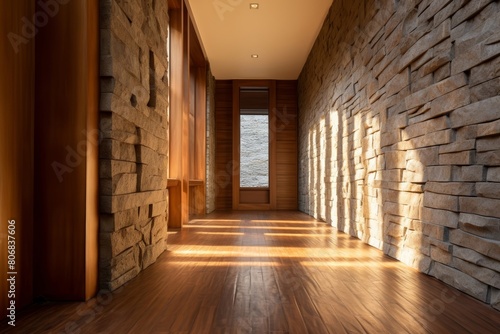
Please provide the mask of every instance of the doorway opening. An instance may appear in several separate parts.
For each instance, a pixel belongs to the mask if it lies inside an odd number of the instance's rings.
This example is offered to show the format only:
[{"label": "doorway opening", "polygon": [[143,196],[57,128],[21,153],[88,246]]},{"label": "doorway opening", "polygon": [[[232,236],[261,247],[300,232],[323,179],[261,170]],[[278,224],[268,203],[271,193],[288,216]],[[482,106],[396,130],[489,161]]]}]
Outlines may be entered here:
[{"label": "doorway opening", "polygon": [[233,180],[233,209],[244,210],[266,210],[273,209],[275,205],[274,182],[275,184],[274,149],[273,118],[274,88],[271,82],[261,81],[257,82],[236,82],[233,89],[234,105],[233,111],[234,147],[233,157],[235,158]]}]

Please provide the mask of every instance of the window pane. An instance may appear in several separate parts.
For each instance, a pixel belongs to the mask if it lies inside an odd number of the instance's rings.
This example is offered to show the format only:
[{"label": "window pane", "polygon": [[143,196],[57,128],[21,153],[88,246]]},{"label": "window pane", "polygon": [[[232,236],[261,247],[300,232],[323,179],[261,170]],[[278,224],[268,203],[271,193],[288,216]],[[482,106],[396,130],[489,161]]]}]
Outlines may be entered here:
[{"label": "window pane", "polygon": [[269,187],[269,119],[268,115],[257,115],[240,115],[240,187]]}]

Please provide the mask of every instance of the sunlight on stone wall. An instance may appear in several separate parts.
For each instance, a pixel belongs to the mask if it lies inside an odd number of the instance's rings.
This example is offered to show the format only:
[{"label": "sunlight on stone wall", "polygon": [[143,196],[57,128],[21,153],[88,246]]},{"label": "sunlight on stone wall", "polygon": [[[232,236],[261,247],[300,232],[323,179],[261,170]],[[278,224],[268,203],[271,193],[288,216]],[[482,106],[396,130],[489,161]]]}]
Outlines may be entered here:
[{"label": "sunlight on stone wall", "polygon": [[496,32],[500,31],[500,3],[496,1],[436,1],[426,0],[392,1],[335,0],[299,79],[299,203],[300,209],[377,248],[389,255],[500,309],[500,89],[500,36]]}]

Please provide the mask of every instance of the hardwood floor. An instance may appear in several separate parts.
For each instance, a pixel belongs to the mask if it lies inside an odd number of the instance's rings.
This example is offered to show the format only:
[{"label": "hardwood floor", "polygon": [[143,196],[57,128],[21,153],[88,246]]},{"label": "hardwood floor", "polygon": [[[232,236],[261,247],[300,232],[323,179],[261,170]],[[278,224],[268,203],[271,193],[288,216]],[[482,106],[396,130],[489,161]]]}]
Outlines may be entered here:
[{"label": "hardwood floor", "polygon": [[[16,330],[23,333],[318,333],[498,333],[500,328],[500,312],[430,277],[420,273],[382,254],[382,252],[307,216],[296,212],[229,212],[212,214],[190,222],[182,231],[170,231],[167,250],[157,262],[123,287],[114,292],[101,293],[98,297],[86,303],[48,303],[35,305],[17,317]],[[3,322],[0,332],[8,331]]]}]

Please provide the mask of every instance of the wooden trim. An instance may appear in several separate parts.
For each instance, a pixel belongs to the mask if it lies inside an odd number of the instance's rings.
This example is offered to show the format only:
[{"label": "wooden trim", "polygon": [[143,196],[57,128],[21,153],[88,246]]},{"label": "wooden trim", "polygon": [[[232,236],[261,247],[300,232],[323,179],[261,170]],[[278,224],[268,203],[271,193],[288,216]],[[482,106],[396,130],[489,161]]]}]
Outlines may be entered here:
[{"label": "wooden trim", "polygon": [[190,181],[189,179],[189,186],[191,187],[200,186],[204,186],[204,181],[202,180],[191,179]]},{"label": "wooden trim", "polygon": [[88,136],[93,139],[87,139],[86,170],[86,241],[85,247],[86,251],[85,270],[86,278],[85,299],[88,300],[96,295],[98,287],[98,263],[99,241],[99,188],[98,184],[99,176],[98,135],[97,131],[99,128],[99,65],[100,61],[99,46],[99,0],[88,0],[87,5],[87,74],[87,130]]},{"label": "wooden trim", "polygon": [[167,188],[169,188],[174,187],[179,185],[180,181],[181,180],[175,179],[167,179]]},{"label": "wooden trim", "polygon": [[238,210],[240,201],[239,195],[240,181],[240,137],[239,104],[240,99],[239,96],[240,86],[237,81],[233,81],[233,123],[233,145],[232,149],[233,151],[232,186],[232,194],[233,196],[232,207],[234,210]]},{"label": "wooden trim", "polygon": [[178,8],[174,7],[169,11],[170,25],[170,60],[169,64],[170,68],[170,134],[169,157],[169,178],[178,180],[179,184],[174,186],[176,189],[169,190],[169,210],[168,227],[180,227],[182,224],[182,217],[181,208],[182,199],[180,194],[182,185],[180,183],[182,179],[182,120],[183,98],[183,24],[182,5]]}]

